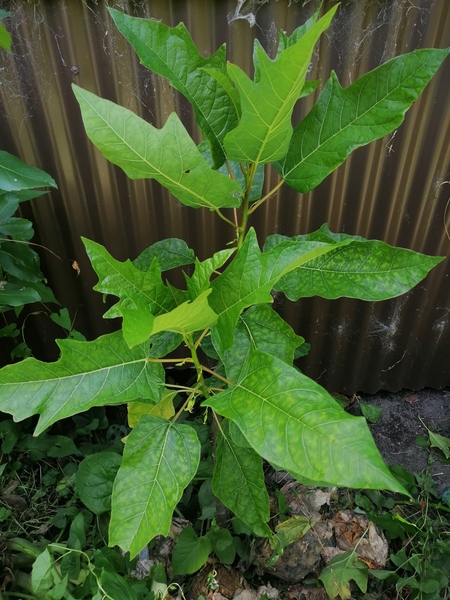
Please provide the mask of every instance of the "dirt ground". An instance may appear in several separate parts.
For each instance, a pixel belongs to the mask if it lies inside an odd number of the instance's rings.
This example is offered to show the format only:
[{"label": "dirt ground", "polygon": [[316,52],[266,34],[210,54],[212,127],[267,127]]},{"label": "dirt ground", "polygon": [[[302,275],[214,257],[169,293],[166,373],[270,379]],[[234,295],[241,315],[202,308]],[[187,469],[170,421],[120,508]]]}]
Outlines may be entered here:
[{"label": "dirt ground", "polygon": [[[426,469],[430,457],[430,453],[416,444],[416,436],[428,437],[427,427],[434,433],[450,438],[450,388],[440,391],[426,389],[419,392],[403,391],[396,393],[381,392],[376,395],[361,395],[361,400],[382,408],[382,416],[376,423],[370,426],[373,435],[382,456],[389,465],[399,465],[414,473],[419,473]],[[445,464],[437,459],[437,452],[432,452],[433,461],[431,465],[430,471],[436,483],[438,493],[450,485],[450,464]]]}]

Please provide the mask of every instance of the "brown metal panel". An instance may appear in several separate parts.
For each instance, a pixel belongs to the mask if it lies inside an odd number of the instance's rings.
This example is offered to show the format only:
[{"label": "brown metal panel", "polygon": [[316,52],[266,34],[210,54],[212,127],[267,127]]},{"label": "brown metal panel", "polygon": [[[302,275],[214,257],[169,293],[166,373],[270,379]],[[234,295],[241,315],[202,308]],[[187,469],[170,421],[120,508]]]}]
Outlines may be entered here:
[{"label": "brown metal panel", "polygon": [[[76,326],[92,338],[119,325],[100,318],[105,309],[100,295],[91,290],[96,281],[79,236],[85,236],[104,244],[117,259],[135,258],[147,245],[169,236],[184,238],[203,259],[230,241],[233,232],[206,210],[194,211],[179,204],[154,181],[129,181],[121,170],[108,163],[87,139],[70,86],[72,82],[129,108],[159,128],[174,109],[197,140],[201,139],[188,105],[166,82],[143,68],[110,19],[105,1],[19,0],[2,3],[12,14],[13,54],[0,54],[0,147],[51,173],[60,189],[22,209],[35,222],[36,240],[60,256],[60,261],[46,251],[41,252],[43,269],[58,298],[77,315]],[[450,220],[446,207],[448,195],[450,117],[447,62],[408,114],[403,125],[393,134],[357,151],[313,192],[302,196],[284,186],[252,219],[261,240],[274,231],[290,235],[312,231],[327,220],[332,230],[358,234],[431,254],[447,255],[450,243],[446,233]],[[331,390],[346,392],[444,387],[450,384],[449,265],[446,260],[415,290],[397,299],[375,304],[346,299],[331,302],[312,298],[293,304],[277,297],[276,305],[292,325],[313,344],[310,356],[302,361],[301,368]],[[360,0],[342,3],[331,29],[320,40],[312,60],[310,77],[325,80],[333,68],[344,86],[393,56],[421,47],[444,47],[450,45],[450,3],[437,0]],[[107,3],[134,15],[159,19],[172,26],[183,20],[201,51],[208,55],[226,41],[230,59],[251,73],[250,59],[255,37],[273,53],[279,28],[289,32],[307,19],[319,4],[318,0],[289,1],[165,0],[127,2],[123,0]],[[43,340],[37,352],[55,358],[55,349],[44,339],[47,323],[30,316],[29,324]],[[300,102],[294,116],[295,123],[310,110],[318,93]],[[278,174],[268,169],[265,185],[266,192],[278,182]],[[76,259],[82,269],[79,278],[70,265]],[[335,2],[325,1],[325,10]]]}]

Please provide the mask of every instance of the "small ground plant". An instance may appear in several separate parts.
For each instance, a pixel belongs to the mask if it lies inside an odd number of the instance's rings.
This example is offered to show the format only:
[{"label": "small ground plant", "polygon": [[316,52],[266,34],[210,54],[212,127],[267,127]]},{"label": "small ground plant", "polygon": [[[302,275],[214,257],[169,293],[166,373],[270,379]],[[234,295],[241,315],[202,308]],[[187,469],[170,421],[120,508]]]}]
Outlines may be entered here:
[{"label": "small ground plant", "polygon": [[[320,19],[318,12],[289,36],[281,32],[276,56],[272,61],[259,44],[255,43],[253,81],[236,65],[226,62],[224,45],[208,59],[200,55],[183,24],[171,28],[157,21],[134,18],[111,9],[111,17],[147,67],[170,81],[191,103],[205,140],[197,147],[175,113],[159,130],[125,109],[74,85],[87,134],[106,157],[133,178],[154,178],[186,206],[211,209],[230,229],[233,244],[201,262],[181,239],[167,239],[150,246],[134,261],[117,262],[100,244],[84,239],[86,250],[99,279],[96,290],[120,298],[104,317],[122,317],[122,330],[90,342],[60,341],[61,359],[48,365],[31,358],[0,370],[0,409],[21,420],[38,413],[37,435],[57,421],[96,406],[127,403],[131,429],[113,486],[109,542],[135,556],[154,536],[168,534],[174,509],[202,465],[202,440],[215,445],[211,492],[257,536],[273,538],[269,522],[269,500],[263,477],[263,458],[276,468],[283,468],[303,483],[389,490],[409,494],[383,463],[364,419],[348,415],[324,389],[293,367],[294,358],[305,352],[305,343],[271,307],[273,291],[284,293],[291,300],[316,295],[331,299],[343,296],[373,301],[391,298],[410,290],[442,259],[349,235],[332,233],[326,225],[313,233],[291,237],[271,235],[261,248],[249,218],[285,183],[303,194],[313,189],[356,148],[388,134],[402,123],[406,110],[416,100],[448,54],[448,50],[422,49],[392,59],[343,90],[333,72],[310,113],[294,129],[290,120],[297,100],[315,90],[319,82],[305,81],[314,46],[333,18],[337,5]],[[183,386],[166,380],[164,366],[182,362],[194,368],[195,383]],[[163,271],[194,264],[193,275],[185,275],[186,289],[178,289],[163,280]],[[271,163],[281,177],[275,188],[263,194],[264,170]],[[203,422],[194,426],[189,417],[195,408],[203,413]],[[181,345],[187,353],[183,361],[167,357]],[[217,361],[214,370],[204,364],[204,354]]]}]

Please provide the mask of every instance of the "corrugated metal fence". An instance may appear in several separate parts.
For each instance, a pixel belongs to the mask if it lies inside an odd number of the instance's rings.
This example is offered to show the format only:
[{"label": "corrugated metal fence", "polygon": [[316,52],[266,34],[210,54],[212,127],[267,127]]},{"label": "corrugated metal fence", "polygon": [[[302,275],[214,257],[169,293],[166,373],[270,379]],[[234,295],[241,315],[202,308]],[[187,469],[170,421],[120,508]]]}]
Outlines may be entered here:
[{"label": "corrugated metal fence", "polygon": [[[82,235],[104,244],[117,259],[134,258],[148,245],[168,236],[183,238],[204,259],[228,241],[229,231],[207,211],[194,211],[180,205],[153,181],[130,182],[120,170],[106,162],[87,140],[70,86],[72,82],[131,109],[160,128],[174,108],[197,139],[198,133],[186,103],[162,80],[141,67],[133,51],[115,29],[103,1],[68,1],[20,0],[1,4],[14,15],[9,26],[14,38],[12,55],[0,55],[0,147],[52,174],[60,189],[35,201],[23,212],[35,222],[36,240],[60,256],[61,262],[48,252],[41,252],[42,266],[57,297],[76,315],[76,327],[92,339],[115,325],[100,318],[105,309],[101,296],[91,290],[96,281],[79,239]],[[448,61],[409,112],[403,126],[388,137],[359,150],[313,192],[303,196],[283,187],[252,222],[261,238],[274,231],[290,235],[312,231],[327,220],[332,230],[357,234],[431,254],[448,255],[450,218],[446,206],[448,197],[450,106],[448,102]],[[331,302],[313,298],[293,304],[277,299],[278,306],[294,328],[313,344],[310,356],[299,366],[329,389],[347,393],[449,386],[450,382],[449,261],[442,262],[415,291],[396,299],[375,304],[345,299]],[[439,0],[350,0],[342,3],[336,19],[315,50],[310,77],[325,80],[333,68],[344,86],[391,57],[419,47],[444,47],[450,45],[450,2]],[[230,59],[248,71],[255,36],[268,50],[273,49],[279,28],[289,33],[311,15],[320,1],[254,0],[151,0],[108,4],[137,16],[153,17],[173,26],[183,20],[202,53],[209,54],[226,41]],[[46,347],[45,326],[38,319],[30,318],[48,357],[53,357],[54,347]],[[295,120],[310,111],[313,97],[300,103]],[[277,175],[268,172],[265,185],[270,190]],[[71,267],[75,259],[82,270],[79,277]],[[326,10],[334,1],[323,3]]]}]

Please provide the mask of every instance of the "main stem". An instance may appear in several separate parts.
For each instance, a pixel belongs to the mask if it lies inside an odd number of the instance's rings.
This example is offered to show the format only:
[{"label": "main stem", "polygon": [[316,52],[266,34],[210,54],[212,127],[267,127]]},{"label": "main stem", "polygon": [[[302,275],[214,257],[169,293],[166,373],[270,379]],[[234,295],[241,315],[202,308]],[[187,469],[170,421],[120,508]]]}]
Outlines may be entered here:
[{"label": "main stem", "polygon": [[256,164],[252,163],[245,169],[241,167],[245,176],[246,186],[245,192],[243,197],[242,210],[242,219],[240,225],[237,230],[237,249],[239,250],[242,246],[246,234],[248,222],[249,214],[249,202],[250,194],[253,183],[254,178],[256,171]]},{"label": "main stem", "polygon": [[203,375],[203,370],[197,354],[197,347],[194,341],[192,334],[185,335],[185,341],[186,345],[190,351],[197,375],[197,380],[200,385],[201,390],[204,397],[208,398],[210,394],[205,382]]}]

